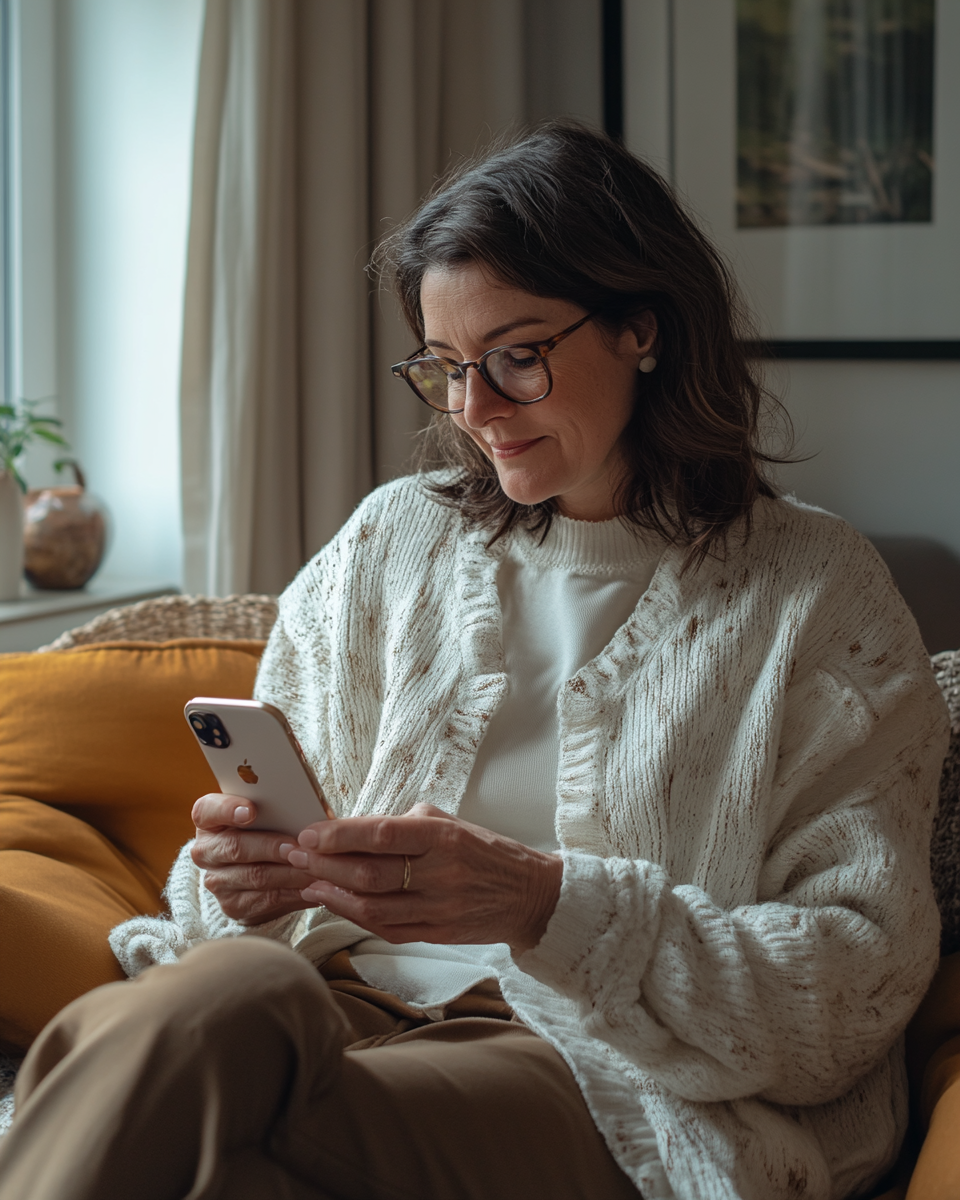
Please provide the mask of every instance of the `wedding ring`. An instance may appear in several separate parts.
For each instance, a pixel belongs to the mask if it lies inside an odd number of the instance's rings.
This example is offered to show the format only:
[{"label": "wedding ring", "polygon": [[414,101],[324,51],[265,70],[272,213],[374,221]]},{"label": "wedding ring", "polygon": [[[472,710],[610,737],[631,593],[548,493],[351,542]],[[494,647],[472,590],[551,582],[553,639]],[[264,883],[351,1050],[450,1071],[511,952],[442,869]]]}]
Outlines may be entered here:
[{"label": "wedding ring", "polygon": [[404,870],[403,879],[400,890],[404,891],[408,890],[411,877],[411,867],[410,858],[406,855],[404,855]]}]

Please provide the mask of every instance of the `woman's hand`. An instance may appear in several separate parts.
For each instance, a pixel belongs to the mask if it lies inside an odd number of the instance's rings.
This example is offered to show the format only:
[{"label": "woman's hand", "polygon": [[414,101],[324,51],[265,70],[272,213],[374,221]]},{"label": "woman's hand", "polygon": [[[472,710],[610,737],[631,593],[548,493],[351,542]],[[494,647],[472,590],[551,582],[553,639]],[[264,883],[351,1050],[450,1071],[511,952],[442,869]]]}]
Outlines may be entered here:
[{"label": "woman's hand", "polygon": [[[508,943],[517,953],[537,945],[557,904],[562,876],[562,860],[452,816],[428,804],[419,804],[402,816],[369,816],[320,822],[305,829],[287,856],[289,863],[315,879],[299,894],[311,904],[320,904],[391,943],[418,941],[455,944]],[[409,863],[408,888],[402,891],[407,859]]]},{"label": "woman's hand", "polygon": [[295,911],[312,907],[315,902],[303,898],[301,892],[312,880],[311,876],[289,864],[287,854],[294,844],[290,835],[246,828],[256,819],[255,805],[243,798],[213,792],[200,798],[193,805],[192,817],[196,826],[196,840],[190,853],[194,863],[206,871],[205,885],[217,899],[226,915],[246,925],[260,924]]}]

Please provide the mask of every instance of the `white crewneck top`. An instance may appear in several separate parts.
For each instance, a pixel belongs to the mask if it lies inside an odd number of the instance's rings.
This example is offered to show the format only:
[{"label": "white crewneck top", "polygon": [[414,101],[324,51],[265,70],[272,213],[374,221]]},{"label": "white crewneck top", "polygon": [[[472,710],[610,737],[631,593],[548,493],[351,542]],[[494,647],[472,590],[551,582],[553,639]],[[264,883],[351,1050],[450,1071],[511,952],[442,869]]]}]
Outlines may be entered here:
[{"label": "white crewneck top", "polygon": [[559,739],[556,701],[563,684],[600,653],[634,609],[652,577],[663,546],[642,541],[619,521],[587,522],[556,517],[543,544],[522,533],[513,538],[496,577],[502,612],[502,638],[509,693],[490,721],[459,810],[460,817],[545,851],[556,850],[555,817]]}]

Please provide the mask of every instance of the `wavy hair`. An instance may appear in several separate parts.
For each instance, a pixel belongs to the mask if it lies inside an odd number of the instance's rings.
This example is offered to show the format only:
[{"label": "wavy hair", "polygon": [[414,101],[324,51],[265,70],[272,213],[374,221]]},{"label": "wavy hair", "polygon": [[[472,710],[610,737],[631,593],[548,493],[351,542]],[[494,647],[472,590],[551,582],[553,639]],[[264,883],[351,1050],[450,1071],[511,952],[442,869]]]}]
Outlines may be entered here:
[{"label": "wavy hair", "polygon": [[[392,283],[418,345],[425,336],[419,291],[426,270],[478,263],[506,284],[540,297],[565,299],[595,314],[599,327],[616,336],[640,313],[651,311],[657,320],[656,371],[638,378],[636,404],[620,442],[626,470],[613,498],[620,520],[690,548],[687,564],[722,552],[730,528],[740,520],[748,536],[751,510],[757,497],[777,495],[765,472],[766,464],[792,461],[764,453],[760,446],[760,415],[776,411],[789,429],[789,420],[778,401],[765,390],[745,346],[755,335],[724,260],[692,220],[662,176],[607,136],[573,120],[554,120],[539,125],[463,163],[441,179],[415,213],[386,239],[374,255],[372,269]],[[545,535],[558,508],[555,498],[527,506],[512,501],[500,488],[494,465],[448,417],[438,413],[426,433],[419,466],[454,468],[442,481],[427,484],[438,500],[458,507],[468,527],[488,529],[491,544],[518,524]]]}]

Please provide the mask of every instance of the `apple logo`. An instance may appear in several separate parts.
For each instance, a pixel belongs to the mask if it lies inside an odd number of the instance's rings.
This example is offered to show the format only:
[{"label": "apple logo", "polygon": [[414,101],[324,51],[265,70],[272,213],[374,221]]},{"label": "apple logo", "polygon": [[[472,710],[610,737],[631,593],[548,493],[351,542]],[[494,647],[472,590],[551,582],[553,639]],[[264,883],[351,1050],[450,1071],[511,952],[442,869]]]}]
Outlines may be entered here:
[{"label": "apple logo", "polygon": [[246,758],[243,763],[237,769],[237,773],[244,782],[250,784],[256,784],[259,778],[252,767],[248,764]]}]

